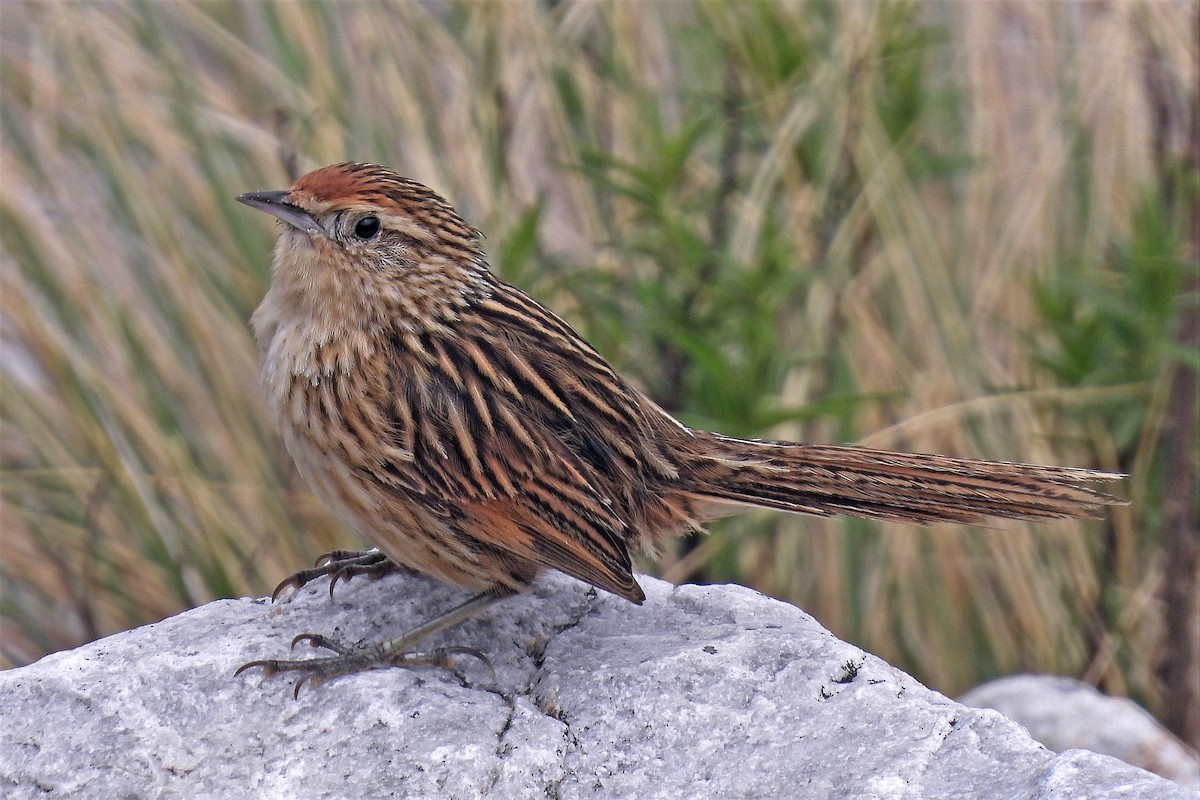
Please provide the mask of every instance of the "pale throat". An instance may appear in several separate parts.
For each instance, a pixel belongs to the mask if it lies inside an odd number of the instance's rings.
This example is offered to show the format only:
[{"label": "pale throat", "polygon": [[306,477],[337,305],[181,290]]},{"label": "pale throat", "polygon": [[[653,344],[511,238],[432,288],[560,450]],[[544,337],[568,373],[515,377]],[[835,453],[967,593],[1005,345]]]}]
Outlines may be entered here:
[{"label": "pale throat", "polygon": [[318,378],[351,371],[395,335],[408,337],[451,329],[470,305],[492,295],[496,286],[481,255],[474,259],[450,258],[439,253],[424,253],[419,261],[375,255],[351,257],[335,245],[299,233],[282,235],[276,246],[271,287],[251,319],[260,350],[278,374],[262,376],[267,385],[290,377]]}]

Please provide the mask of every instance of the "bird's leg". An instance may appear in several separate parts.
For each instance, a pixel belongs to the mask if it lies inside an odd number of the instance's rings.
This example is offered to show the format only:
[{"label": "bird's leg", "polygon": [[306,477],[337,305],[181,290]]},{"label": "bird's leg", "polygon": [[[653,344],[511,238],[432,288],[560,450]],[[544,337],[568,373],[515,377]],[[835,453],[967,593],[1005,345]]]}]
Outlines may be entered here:
[{"label": "bird's leg", "polygon": [[320,634],[302,632],[292,640],[292,648],[301,641],[333,651],[337,655],[310,659],[266,659],[250,661],[238,668],[235,675],[253,667],[262,667],[267,677],[286,671],[301,673],[294,686],[294,696],[298,698],[299,691],[306,682],[316,684],[333,677],[390,666],[438,666],[453,671],[455,656],[471,656],[482,662],[494,676],[494,669],[485,655],[475,648],[459,646],[441,647],[426,651],[410,651],[411,646],[435,634],[460,623],[476,613],[513,593],[507,588],[490,590],[474,596],[458,606],[399,636],[364,646],[352,647]]},{"label": "bird's leg", "polygon": [[316,578],[330,576],[329,590],[332,597],[334,587],[341,581],[347,581],[358,575],[366,575],[373,580],[396,571],[407,571],[404,567],[390,560],[378,549],[363,551],[333,550],[321,556],[314,567],[299,571],[279,583],[272,593],[272,601],[276,600],[281,593],[288,589],[298,590]]}]

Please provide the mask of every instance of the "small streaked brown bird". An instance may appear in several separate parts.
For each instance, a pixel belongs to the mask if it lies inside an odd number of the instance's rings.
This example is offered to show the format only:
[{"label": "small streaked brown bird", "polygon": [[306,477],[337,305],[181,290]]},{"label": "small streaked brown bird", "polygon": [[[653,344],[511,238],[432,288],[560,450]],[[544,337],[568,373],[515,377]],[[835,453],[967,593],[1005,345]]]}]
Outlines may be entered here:
[{"label": "small streaked brown bird", "polygon": [[477,232],[431,189],[374,164],[342,163],[303,175],[288,190],[245,193],[238,200],[282,220],[270,288],[252,321],[262,353],[261,383],[285,444],[312,490],[377,551],[330,554],[326,563],[285,580],[279,587],[298,587],[322,574],[336,580],[402,566],[478,593],[467,602],[401,637],[355,650],[315,633],[296,637],[336,653],[320,659],[255,661],[243,666],[300,672],[296,692],[304,682],[388,664],[447,664],[455,654],[483,655],[464,647],[414,653],[417,642],[526,587],[542,569],[552,568],[639,604],[645,597],[632,572],[631,551],[650,550],[662,539],[700,530],[706,521],[752,506],[826,516],[840,514],[919,523],[974,522],[990,517],[1035,519],[1082,516],[1119,501],[1088,486],[1122,476],[1089,470],[970,460],[842,446],[745,440],[689,428],[673,418],[620,375],[561,318],[490,271]]}]

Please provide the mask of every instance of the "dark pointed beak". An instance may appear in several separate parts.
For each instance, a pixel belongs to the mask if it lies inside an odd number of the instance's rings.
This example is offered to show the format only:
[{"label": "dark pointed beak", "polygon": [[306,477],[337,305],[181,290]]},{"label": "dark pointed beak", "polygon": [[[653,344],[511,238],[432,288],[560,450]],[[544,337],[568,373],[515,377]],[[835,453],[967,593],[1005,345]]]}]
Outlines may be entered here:
[{"label": "dark pointed beak", "polygon": [[256,191],[240,194],[235,200],[246,205],[266,212],[297,229],[326,236],[327,232],[310,213],[289,202],[290,191]]}]

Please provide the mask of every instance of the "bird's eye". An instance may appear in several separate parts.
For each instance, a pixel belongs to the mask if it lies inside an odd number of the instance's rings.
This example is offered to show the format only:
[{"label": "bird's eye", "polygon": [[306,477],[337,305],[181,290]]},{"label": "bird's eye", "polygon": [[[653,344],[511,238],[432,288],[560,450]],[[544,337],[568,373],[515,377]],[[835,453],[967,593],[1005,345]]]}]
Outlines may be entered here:
[{"label": "bird's eye", "polygon": [[369,215],[363,217],[356,222],[354,229],[354,235],[361,240],[369,240],[376,236],[380,229],[381,225],[379,219],[375,216]]}]

